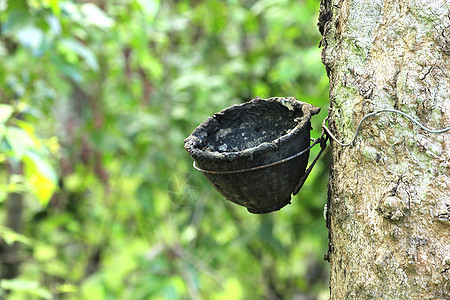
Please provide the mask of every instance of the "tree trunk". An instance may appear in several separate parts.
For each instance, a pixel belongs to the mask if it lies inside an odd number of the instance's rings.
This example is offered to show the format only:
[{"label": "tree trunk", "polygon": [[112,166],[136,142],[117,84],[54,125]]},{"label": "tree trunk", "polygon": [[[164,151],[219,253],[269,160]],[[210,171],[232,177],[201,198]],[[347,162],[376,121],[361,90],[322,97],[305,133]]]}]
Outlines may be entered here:
[{"label": "tree trunk", "polygon": [[[330,281],[331,299],[450,299],[450,132],[435,134],[426,132],[398,114],[386,113],[369,118],[363,125],[360,134],[352,146],[342,147],[332,142],[332,160],[330,172],[327,223],[330,240],[328,257],[331,268]],[[446,0],[346,0],[322,0],[319,27],[323,35],[322,56],[330,81],[330,128],[339,140],[347,142],[351,139],[359,122],[366,114],[382,108],[394,108],[409,114],[428,128],[439,129],[450,125],[450,3]]]},{"label": "tree trunk", "polygon": [[[19,269],[21,261],[20,255],[21,245],[19,242],[15,242],[9,245],[4,240],[0,239],[0,279],[13,279],[19,275]],[[23,196],[19,193],[10,193],[6,203],[6,226],[17,233],[22,233],[23,223]],[[9,165],[9,172],[10,176],[16,174],[23,175],[22,166],[15,168],[11,165]]]}]

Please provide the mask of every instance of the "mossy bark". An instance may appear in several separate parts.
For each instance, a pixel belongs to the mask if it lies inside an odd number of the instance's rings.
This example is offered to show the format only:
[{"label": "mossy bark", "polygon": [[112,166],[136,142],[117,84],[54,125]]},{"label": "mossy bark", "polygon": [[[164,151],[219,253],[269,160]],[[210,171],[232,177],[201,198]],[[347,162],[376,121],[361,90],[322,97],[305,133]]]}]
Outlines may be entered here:
[{"label": "mossy bark", "polygon": [[[328,258],[331,266],[330,283],[331,299],[450,299],[450,131],[436,135],[422,130],[400,115],[389,113],[377,115],[365,123],[354,145],[344,148],[332,142],[332,163],[330,171],[327,221],[330,239]],[[446,0],[411,0],[399,1],[377,0],[322,0],[319,27],[323,35],[323,58],[330,80],[330,128],[340,141],[349,141],[362,117],[376,109],[393,108],[409,114],[429,128],[439,129],[450,125],[450,3]]]}]

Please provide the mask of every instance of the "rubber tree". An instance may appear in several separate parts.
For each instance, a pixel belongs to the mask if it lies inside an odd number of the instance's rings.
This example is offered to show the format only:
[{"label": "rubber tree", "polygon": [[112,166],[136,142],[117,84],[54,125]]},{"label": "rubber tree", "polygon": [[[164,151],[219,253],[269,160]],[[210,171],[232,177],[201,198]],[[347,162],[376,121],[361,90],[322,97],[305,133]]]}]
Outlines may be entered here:
[{"label": "rubber tree", "polygon": [[[327,210],[327,223],[330,241],[327,257],[331,268],[330,281],[331,299],[450,299],[450,132],[435,134],[426,132],[398,114],[386,113],[374,116],[362,125],[360,134],[352,146],[342,147],[331,141],[332,153]],[[326,67],[330,83],[329,127],[339,140],[346,142],[352,138],[358,124],[365,115],[378,109],[398,109],[408,114],[429,128],[444,128],[450,125],[450,3],[446,0],[322,0],[318,27],[322,34],[322,60]]]}]

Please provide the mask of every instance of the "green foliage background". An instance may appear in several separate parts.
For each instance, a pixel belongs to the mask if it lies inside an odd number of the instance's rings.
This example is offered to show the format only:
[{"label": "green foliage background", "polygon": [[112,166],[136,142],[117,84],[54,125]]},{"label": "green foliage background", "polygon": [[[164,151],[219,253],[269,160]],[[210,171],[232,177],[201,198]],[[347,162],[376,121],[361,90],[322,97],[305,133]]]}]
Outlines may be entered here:
[{"label": "green foliage background", "polygon": [[[1,264],[0,299],[294,299],[328,299],[328,272],[323,257],[327,250],[327,232],[322,214],[326,200],[327,158],[320,160],[299,195],[281,211],[266,215],[251,215],[243,208],[225,201],[192,166],[192,160],[183,148],[183,141],[206,117],[231,105],[248,101],[251,97],[292,96],[322,108],[321,114],[313,119],[313,136],[317,137],[328,103],[328,80],[320,59],[319,34],[316,26],[319,7],[319,0],[207,0],[203,1],[171,0],[60,1],[56,0],[0,0],[0,238],[0,260]],[[13,276],[5,274],[16,266]]]}]

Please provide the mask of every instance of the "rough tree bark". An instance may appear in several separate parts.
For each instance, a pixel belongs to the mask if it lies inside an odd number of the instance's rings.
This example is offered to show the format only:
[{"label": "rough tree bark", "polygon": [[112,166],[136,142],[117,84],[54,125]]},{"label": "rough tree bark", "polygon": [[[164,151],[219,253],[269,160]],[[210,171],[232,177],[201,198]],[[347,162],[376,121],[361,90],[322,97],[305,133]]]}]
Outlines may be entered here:
[{"label": "rough tree bark", "polygon": [[[361,134],[354,145],[344,148],[332,142],[332,163],[330,171],[327,222],[330,240],[328,258],[331,266],[330,283],[331,299],[450,299],[450,132],[434,134],[423,131],[403,117],[390,113],[375,116],[363,125]],[[348,141],[352,136],[360,119],[366,114],[380,108],[394,108],[409,114],[429,128],[439,129],[450,125],[450,4],[448,0],[322,0],[319,27],[323,35],[322,43],[323,49],[322,56],[330,81],[330,128],[340,140]]]}]

